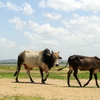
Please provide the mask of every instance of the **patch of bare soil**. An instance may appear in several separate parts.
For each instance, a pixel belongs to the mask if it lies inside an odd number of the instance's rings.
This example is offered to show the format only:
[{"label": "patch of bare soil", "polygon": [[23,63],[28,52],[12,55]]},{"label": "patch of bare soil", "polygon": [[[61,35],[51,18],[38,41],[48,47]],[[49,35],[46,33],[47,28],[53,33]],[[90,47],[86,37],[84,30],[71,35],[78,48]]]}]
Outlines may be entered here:
[{"label": "patch of bare soil", "polygon": [[[77,83],[76,80],[71,80],[71,83],[72,87],[67,87],[66,80],[50,79],[48,77],[48,81],[47,79],[46,84],[41,84],[41,79],[35,79],[33,80],[37,83],[32,83],[28,80],[30,79],[19,79],[20,83],[16,83],[14,79],[0,79],[0,98],[7,95],[17,95],[34,96],[39,96],[45,98],[47,100],[55,99],[60,100],[100,100],[100,89],[95,86],[95,83],[93,79],[88,86],[83,88],[80,88]],[[88,80],[84,79],[79,80],[83,83],[87,83],[85,82]],[[100,84],[100,79],[99,82]]]}]

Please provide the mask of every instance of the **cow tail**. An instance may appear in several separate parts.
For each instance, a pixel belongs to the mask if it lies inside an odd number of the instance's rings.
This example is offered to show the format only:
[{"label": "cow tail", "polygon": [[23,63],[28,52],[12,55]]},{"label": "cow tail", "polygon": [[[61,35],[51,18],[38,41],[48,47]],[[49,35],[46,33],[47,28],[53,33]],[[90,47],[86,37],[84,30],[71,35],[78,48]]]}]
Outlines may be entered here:
[{"label": "cow tail", "polygon": [[68,63],[68,61],[66,65],[66,66],[57,70],[58,71],[59,71],[67,67]]},{"label": "cow tail", "polygon": [[15,77],[18,73],[18,70],[20,70],[20,67],[18,65],[19,65],[17,61],[17,68],[16,71],[14,75]]},{"label": "cow tail", "polygon": [[21,64],[22,65],[24,61],[23,57],[24,53],[23,55],[24,52],[23,52],[18,56],[17,67],[16,71],[14,75],[15,77],[19,72],[21,68]]}]

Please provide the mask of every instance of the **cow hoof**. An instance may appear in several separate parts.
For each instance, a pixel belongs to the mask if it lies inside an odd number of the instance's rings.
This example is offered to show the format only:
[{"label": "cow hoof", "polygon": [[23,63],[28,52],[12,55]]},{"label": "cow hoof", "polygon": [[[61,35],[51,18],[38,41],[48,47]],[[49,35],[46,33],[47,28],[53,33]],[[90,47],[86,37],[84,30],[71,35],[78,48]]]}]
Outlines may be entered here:
[{"label": "cow hoof", "polygon": [[42,81],[42,84],[45,84],[45,81]]},{"label": "cow hoof", "polygon": [[16,82],[19,82],[17,79]]},{"label": "cow hoof", "polygon": [[69,84],[68,87],[71,87]]},{"label": "cow hoof", "polygon": [[99,86],[96,87],[100,88]]},{"label": "cow hoof", "polygon": [[43,79],[43,81],[46,81],[46,79]]},{"label": "cow hoof", "polygon": [[83,87],[87,86],[86,85],[85,83]]},{"label": "cow hoof", "polygon": [[34,83],[34,81],[31,81],[31,83]]}]

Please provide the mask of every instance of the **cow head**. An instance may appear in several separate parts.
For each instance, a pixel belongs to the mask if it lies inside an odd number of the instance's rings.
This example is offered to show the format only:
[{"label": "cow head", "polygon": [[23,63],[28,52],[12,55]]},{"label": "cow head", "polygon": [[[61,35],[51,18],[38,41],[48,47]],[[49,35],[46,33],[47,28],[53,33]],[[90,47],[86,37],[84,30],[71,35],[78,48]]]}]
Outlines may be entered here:
[{"label": "cow head", "polygon": [[55,52],[51,51],[53,53],[51,54],[53,58],[55,61],[54,65],[57,66],[59,66],[59,59],[63,59],[59,56],[59,52]]},{"label": "cow head", "polygon": [[51,53],[49,49],[45,49],[43,52],[42,60],[45,64],[49,65],[48,66],[50,70],[55,64],[55,66],[59,66],[59,59],[63,59],[59,56],[59,52],[55,52],[51,51]]}]

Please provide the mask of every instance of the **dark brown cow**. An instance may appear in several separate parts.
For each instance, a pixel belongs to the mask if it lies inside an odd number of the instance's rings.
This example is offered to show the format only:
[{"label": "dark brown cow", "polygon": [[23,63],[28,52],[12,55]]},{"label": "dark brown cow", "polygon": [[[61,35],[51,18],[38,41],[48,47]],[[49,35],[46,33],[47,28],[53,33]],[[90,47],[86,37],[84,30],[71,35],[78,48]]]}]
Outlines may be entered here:
[{"label": "dark brown cow", "polygon": [[[97,80],[97,73],[100,72],[100,59],[97,57],[90,57],[78,55],[73,55],[69,57],[68,60],[67,64],[69,64],[68,79],[67,84],[68,82],[68,86],[70,86],[70,76],[73,71],[75,72],[73,74],[74,76],[78,82],[78,83],[80,86],[81,87],[82,87],[81,83],[78,78],[77,76],[78,70],[78,69],[81,70],[85,71],[89,71],[90,73],[89,79],[85,85],[84,83],[84,87],[89,84],[89,83],[92,79],[92,75],[94,74],[94,77],[96,82],[96,86],[99,87]],[[62,68],[60,69],[58,70],[60,70],[64,69]],[[64,67],[65,68],[67,65]]]}]

